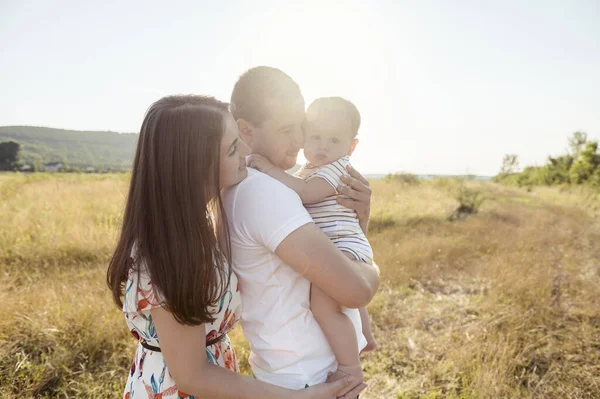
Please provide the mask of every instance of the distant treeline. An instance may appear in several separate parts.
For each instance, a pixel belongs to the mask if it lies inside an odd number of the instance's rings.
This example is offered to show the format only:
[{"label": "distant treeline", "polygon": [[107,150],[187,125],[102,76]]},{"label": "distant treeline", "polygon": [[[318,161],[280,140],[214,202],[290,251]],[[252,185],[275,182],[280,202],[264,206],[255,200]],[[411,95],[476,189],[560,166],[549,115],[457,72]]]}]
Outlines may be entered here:
[{"label": "distant treeline", "polygon": [[600,155],[597,141],[589,140],[586,133],[577,131],[568,139],[569,149],[566,155],[555,157],[549,157],[545,166],[528,166],[518,173],[519,167],[518,155],[514,154],[508,154],[504,156],[501,171],[493,180],[505,184],[512,184],[520,186],[549,185],[562,185],[566,184],[575,185],[589,185],[600,188]]},{"label": "distant treeline", "polygon": [[0,128],[0,143],[15,142],[19,144],[18,169],[26,171],[42,171],[46,170],[57,171],[124,171],[130,168],[138,138],[138,134],[112,132],[108,131],[77,131],[42,127],[22,126],[5,126]]}]

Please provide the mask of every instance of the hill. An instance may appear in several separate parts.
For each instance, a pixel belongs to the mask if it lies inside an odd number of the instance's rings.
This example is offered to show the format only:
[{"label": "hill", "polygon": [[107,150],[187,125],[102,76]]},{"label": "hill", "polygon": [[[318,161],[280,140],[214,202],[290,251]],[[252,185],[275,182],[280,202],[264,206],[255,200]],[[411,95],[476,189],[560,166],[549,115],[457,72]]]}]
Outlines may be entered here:
[{"label": "hill", "polygon": [[2,126],[0,130],[0,142],[12,140],[21,143],[20,159],[22,164],[34,165],[38,168],[49,162],[61,162],[71,167],[119,170],[128,169],[132,161],[138,137],[138,134],[128,133],[120,133],[108,131],[80,131],[28,126]]}]

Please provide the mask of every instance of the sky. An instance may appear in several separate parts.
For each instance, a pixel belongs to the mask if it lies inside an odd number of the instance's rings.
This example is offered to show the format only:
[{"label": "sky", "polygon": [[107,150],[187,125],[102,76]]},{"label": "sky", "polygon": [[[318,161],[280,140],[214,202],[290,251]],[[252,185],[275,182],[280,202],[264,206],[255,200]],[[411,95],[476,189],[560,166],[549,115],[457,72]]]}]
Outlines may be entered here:
[{"label": "sky", "polygon": [[600,137],[600,0],[510,0],[320,1],[282,2],[261,0],[247,1],[42,1],[0,0],[0,125],[35,125],[69,129],[138,132],[147,106],[164,95],[182,93],[209,94],[227,102],[237,77],[252,66],[267,65],[282,69],[300,85],[307,104],[321,96],[343,96],[354,103],[362,115],[359,144],[351,162],[364,174],[402,172],[425,174],[459,174],[496,175],[504,153],[518,153],[521,165],[543,165],[548,155],[563,154],[567,148],[567,138],[576,130],[586,131],[593,140]]}]

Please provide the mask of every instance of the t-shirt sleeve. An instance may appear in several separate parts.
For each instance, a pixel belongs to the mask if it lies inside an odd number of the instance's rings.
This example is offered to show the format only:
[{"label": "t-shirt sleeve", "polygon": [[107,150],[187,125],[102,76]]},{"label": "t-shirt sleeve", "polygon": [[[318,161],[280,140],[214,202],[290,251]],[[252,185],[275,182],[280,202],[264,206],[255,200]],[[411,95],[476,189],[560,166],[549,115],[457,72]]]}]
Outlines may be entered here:
[{"label": "t-shirt sleeve", "polygon": [[246,184],[238,189],[232,222],[236,225],[236,229],[252,241],[259,243],[274,252],[283,240],[291,233],[307,223],[311,223],[312,219],[302,204],[301,200],[295,192],[276,180],[265,175],[252,180],[251,184]]},{"label": "t-shirt sleeve", "polygon": [[331,185],[337,193],[337,188],[341,182],[341,177],[348,174],[345,167],[349,164],[348,157],[343,157],[333,162],[323,166],[318,169],[308,180],[315,178],[321,178]]}]

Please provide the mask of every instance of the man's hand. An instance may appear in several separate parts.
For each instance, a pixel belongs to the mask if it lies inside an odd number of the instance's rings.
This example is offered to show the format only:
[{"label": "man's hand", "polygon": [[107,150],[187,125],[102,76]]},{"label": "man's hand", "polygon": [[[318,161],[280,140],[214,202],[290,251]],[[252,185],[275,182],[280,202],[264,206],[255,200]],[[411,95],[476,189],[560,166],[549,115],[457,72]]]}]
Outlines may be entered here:
[{"label": "man's hand", "polygon": [[350,176],[342,176],[341,180],[345,184],[338,187],[338,192],[350,198],[340,196],[336,199],[338,203],[346,207],[354,210],[357,214],[361,228],[366,235],[368,228],[368,223],[370,215],[371,189],[368,181],[357,171],[348,164],[347,169]]},{"label": "man's hand", "polygon": [[[346,399],[356,399],[361,392],[369,386],[363,382],[362,382],[343,394],[344,395],[337,398]],[[342,372],[344,371],[336,370],[336,372],[328,374],[327,382],[331,382],[336,381],[342,378],[350,376],[349,374]]]},{"label": "man's hand", "polygon": [[247,166],[251,167],[258,170],[263,173],[268,174],[269,171],[275,167],[268,159],[261,155],[257,154],[251,154],[246,160]]}]

